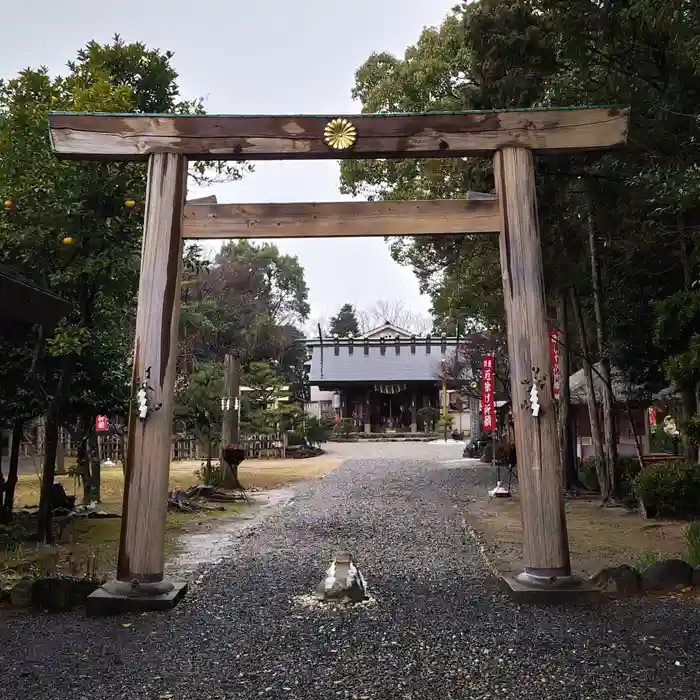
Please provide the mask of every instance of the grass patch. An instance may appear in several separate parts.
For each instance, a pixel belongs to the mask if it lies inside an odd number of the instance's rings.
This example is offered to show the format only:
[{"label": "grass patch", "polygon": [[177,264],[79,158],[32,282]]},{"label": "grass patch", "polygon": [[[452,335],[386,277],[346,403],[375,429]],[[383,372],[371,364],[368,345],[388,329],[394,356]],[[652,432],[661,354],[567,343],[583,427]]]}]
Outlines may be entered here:
[{"label": "grass patch", "polygon": [[[576,574],[588,576],[596,574],[603,567],[624,564],[635,566],[652,562],[658,558],[685,558],[687,550],[686,532],[687,522],[675,521],[649,521],[640,514],[630,512],[622,508],[601,508],[599,498],[579,498],[566,501],[566,510],[572,568]],[[519,500],[517,496],[510,499],[477,500],[467,505],[467,517],[472,527],[482,535],[487,549],[495,564],[504,573],[519,573],[523,569],[522,552],[522,531]]]},{"label": "grass patch", "polygon": [[[101,578],[113,574],[117,560],[121,523],[120,519],[84,519],[75,521],[66,531],[63,542],[52,548],[19,545],[0,552],[0,585],[9,584],[25,575],[38,576],[57,572],[80,576],[94,573]],[[303,460],[245,461],[240,469],[240,478],[245,488],[268,490],[320,478],[340,464],[341,460],[321,458]],[[189,513],[168,513],[165,551],[167,559],[178,552],[178,536],[185,530],[195,530],[213,519],[235,515],[248,506],[238,503],[224,504],[215,503],[224,510]],[[101,508],[108,512],[121,513],[124,482],[122,467],[103,467],[101,471]],[[186,489],[200,482],[195,473],[201,462],[172,462],[169,477],[169,490]],[[15,497],[15,507],[38,505],[40,492],[40,477],[35,474],[24,474],[19,477]],[[62,483],[67,493],[82,497],[82,487],[71,476],[57,476],[56,481]]]}]

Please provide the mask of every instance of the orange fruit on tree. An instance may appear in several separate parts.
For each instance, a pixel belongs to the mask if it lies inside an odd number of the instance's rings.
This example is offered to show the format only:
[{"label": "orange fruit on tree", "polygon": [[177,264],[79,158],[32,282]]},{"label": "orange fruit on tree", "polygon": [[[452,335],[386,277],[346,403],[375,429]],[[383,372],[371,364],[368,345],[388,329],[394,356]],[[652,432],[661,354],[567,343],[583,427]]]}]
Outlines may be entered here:
[{"label": "orange fruit on tree", "polygon": [[73,239],[71,236],[67,236],[63,238],[63,244],[66,245],[72,245],[73,241]]},{"label": "orange fruit on tree", "polygon": [[130,209],[134,207],[135,207],[136,203],[135,200],[131,199],[127,199],[125,202],[125,206]]},{"label": "orange fruit on tree", "polygon": [[12,200],[8,198],[4,202],[4,208],[5,210],[9,210],[12,209],[13,205],[13,204]]}]

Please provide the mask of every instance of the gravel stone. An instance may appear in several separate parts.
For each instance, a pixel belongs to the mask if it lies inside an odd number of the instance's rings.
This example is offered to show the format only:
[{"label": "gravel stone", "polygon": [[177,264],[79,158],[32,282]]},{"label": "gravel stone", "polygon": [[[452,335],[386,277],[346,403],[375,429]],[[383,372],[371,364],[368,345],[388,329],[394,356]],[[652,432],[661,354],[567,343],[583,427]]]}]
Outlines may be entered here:
[{"label": "gravel stone", "polygon": [[[700,621],[694,601],[632,599],[591,607],[520,607],[499,593],[475,544],[460,523],[466,501],[482,497],[495,480],[490,467],[475,461],[454,462],[462,448],[411,443],[369,444],[330,447],[353,458],[323,479],[301,489],[293,502],[270,510],[270,515],[244,538],[235,538],[225,559],[196,574],[191,594],[172,612],[108,619],[88,619],[79,614],[28,614],[0,620],[0,665],[3,669],[2,700],[30,700],[48,697],[185,700],[273,698],[307,700],[423,700],[438,699],[560,700],[696,698]],[[312,592],[334,552],[348,549],[366,578],[371,602],[356,606],[311,605]]]}]

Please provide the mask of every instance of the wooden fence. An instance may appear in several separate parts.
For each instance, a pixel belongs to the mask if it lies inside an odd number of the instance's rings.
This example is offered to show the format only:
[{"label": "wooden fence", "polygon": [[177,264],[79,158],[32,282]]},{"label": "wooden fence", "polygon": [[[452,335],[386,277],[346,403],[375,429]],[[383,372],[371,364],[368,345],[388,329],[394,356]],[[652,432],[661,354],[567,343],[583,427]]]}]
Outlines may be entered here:
[{"label": "wooden fence", "polygon": [[[274,434],[256,434],[243,437],[241,443],[245,450],[247,459],[265,459],[284,458],[286,454],[286,435]],[[171,461],[187,461],[206,460],[206,448],[192,435],[177,435],[172,437],[171,456]],[[125,447],[126,436],[114,434],[97,435],[101,461],[121,462]],[[43,431],[38,431],[37,435],[25,439],[21,444],[20,453],[23,457],[37,457],[43,455]],[[67,430],[62,432],[62,440],[64,455],[68,457],[76,457],[76,446]],[[218,458],[218,445],[215,449],[215,457]]]}]

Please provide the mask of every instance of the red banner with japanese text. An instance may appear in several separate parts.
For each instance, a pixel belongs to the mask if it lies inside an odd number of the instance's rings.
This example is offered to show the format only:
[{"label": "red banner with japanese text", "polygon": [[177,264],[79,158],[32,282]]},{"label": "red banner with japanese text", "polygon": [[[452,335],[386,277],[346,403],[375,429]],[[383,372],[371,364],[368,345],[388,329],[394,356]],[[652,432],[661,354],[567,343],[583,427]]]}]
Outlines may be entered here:
[{"label": "red banner with japanese text", "polygon": [[107,432],[109,429],[108,417],[101,415],[96,416],[95,428],[96,432]]},{"label": "red banner with japanese text", "polygon": [[655,407],[651,405],[648,409],[648,423],[650,427],[655,427],[656,425],[656,414]]},{"label": "red banner with japanese text", "polygon": [[561,379],[560,372],[560,357],[561,335],[560,331],[556,330],[549,330],[549,341],[550,357],[552,369],[552,379],[553,393],[555,398],[559,396]]},{"label": "red banner with japanese text", "polygon": [[482,360],[482,416],[483,432],[495,431],[496,427],[496,422],[494,392],[494,358],[490,355],[485,355]]}]

